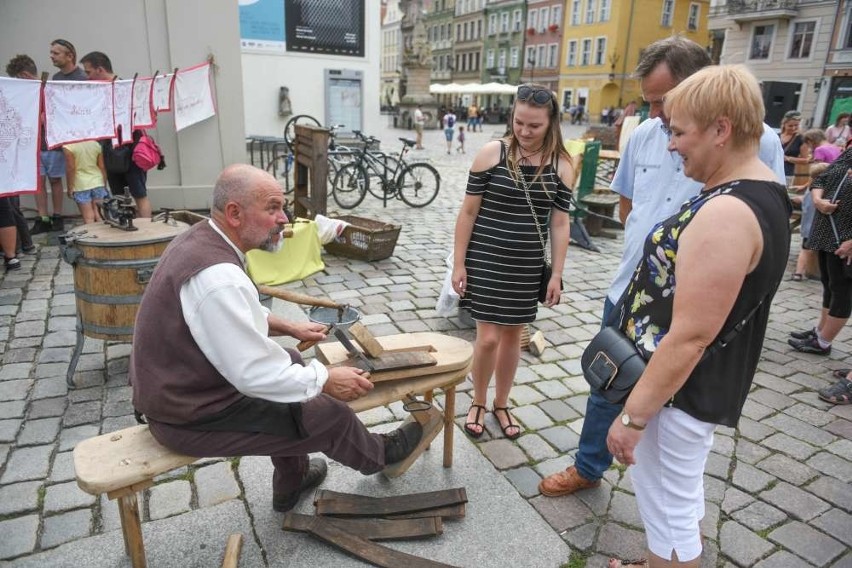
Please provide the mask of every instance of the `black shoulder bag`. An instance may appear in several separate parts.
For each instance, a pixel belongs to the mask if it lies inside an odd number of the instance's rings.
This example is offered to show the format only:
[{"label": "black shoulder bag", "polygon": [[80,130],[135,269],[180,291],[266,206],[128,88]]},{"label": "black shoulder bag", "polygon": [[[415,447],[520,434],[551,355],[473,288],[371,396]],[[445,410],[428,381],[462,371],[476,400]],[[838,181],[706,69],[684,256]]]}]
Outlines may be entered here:
[{"label": "black shoulder bag", "polygon": [[[614,404],[622,404],[642,375],[647,363],[634,344],[621,330],[624,316],[627,292],[626,290],[611,313],[604,327],[593,338],[585,349],[581,357],[581,366],[585,378],[592,390],[596,390],[608,401]],[[745,326],[763,303],[763,299],[745,317],[729,331],[721,335],[703,354],[699,364],[716,351],[725,348]]]},{"label": "black shoulder bag", "polygon": [[[550,256],[546,244],[530,194],[528,185],[522,172],[518,171],[518,176],[527,200],[536,228],[542,248],[544,259],[539,285],[538,300],[541,303],[545,303],[547,298],[547,288],[552,275],[552,267],[550,261]],[[564,289],[560,278],[560,291]]]}]

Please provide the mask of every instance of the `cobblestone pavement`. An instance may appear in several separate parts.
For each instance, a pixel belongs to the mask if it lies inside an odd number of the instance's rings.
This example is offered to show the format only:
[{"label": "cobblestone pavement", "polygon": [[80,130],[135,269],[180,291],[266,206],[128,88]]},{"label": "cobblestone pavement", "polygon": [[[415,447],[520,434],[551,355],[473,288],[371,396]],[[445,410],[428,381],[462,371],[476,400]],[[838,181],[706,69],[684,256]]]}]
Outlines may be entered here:
[{"label": "cobblestone pavement", "polygon": [[[719,428],[706,470],[705,562],[705,566],[852,566],[852,405],[832,407],[816,398],[815,390],[831,383],[831,371],[849,365],[849,334],[842,334],[829,357],[795,354],[786,344],[788,332],[809,327],[816,316],[821,290],[818,281],[785,282],[774,303],[762,359],[738,429]],[[38,254],[22,258],[23,270],[0,277],[0,535],[0,560],[25,557],[67,542],[120,528],[115,503],[80,492],[74,480],[71,451],[77,441],[134,424],[126,375],[129,346],[88,339],[78,368],[76,389],[68,390],[64,377],[76,338],[72,268],[60,260],[58,248],[43,244]],[[524,353],[511,396],[515,415],[526,430],[514,443],[502,437],[491,413],[486,418],[487,433],[476,442],[478,448],[576,552],[571,566],[602,566],[609,555],[637,556],[644,542],[628,470],[612,467],[600,488],[557,499],[542,497],[536,489],[541,477],[571,465],[576,451],[588,390],[579,366],[580,351],[598,328],[603,298],[620,255],[621,240],[597,240],[599,255],[571,246],[564,276],[566,287],[562,305],[540,310],[533,330],[542,330],[550,345],[540,358]],[[489,126],[484,133],[468,133],[468,155],[446,154],[441,132],[425,132],[426,149],[412,156],[429,160],[442,172],[440,197],[425,209],[412,209],[396,200],[383,209],[379,201],[369,196],[355,213],[402,224],[403,228],[393,258],[369,264],[325,255],[327,270],[306,280],[304,291],[346,301],[362,310],[365,321],[376,335],[433,330],[473,339],[475,333],[456,318],[437,317],[434,307],[445,270],[443,263],[451,245],[453,225],[473,153],[498,130]],[[143,520],[160,519],[241,497],[240,481],[229,460],[206,460],[163,477],[143,496]],[[380,409],[362,415],[369,424],[395,420],[395,413]],[[461,424],[470,400],[468,382],[457,399],[457,422]],[[379,129],[387,147],[403,132]]]}]

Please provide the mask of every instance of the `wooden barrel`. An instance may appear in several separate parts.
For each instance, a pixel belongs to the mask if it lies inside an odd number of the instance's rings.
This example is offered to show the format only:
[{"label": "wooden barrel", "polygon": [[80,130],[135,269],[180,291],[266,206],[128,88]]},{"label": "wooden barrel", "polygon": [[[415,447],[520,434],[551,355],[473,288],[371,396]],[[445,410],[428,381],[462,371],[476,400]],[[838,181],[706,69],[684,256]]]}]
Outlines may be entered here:
[{"label": "wooden barrel", "polygon": [[182,222],[167,223],[146,219],[135,219],[134,224],[138,231],[124,231],[106,224],[88,224],[76,228],[68,234],[67,243],[63,251],[64,259],[74,266],[74,284],[78,316],[84,335],[95,338],[119,341],[131,341],[137,310],[145,288],[162,253],[173,238],[188,229],[189,225]]}]

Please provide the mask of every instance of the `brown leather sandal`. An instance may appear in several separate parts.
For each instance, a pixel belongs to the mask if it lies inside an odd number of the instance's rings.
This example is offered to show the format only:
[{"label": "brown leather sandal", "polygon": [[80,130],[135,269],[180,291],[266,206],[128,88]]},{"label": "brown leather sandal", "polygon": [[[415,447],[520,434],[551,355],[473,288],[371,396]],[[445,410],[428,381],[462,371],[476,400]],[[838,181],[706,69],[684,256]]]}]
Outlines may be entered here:
[{"label": "brown leather sandal", "polygon": [[[510,440],[514,440],[521,436],[521,429],[519,425],[514,422],[510,413],[509,412],[509,407],[498,407],[494,406],[492,410],[505,437]],[[502,426],[502,424],[497,416],[498,411],[504,412],[508,422],[506,426]],[[509,430],[513,428],[517,429],[514,433],[510,435]]]},{"label": "brown leather sandal", "polygon": [[[473,422],[466,422],[464,425],[464,429],[467,434],[476,440],[481,437],[485,430],[484,421],[484,415],[487,411],[486,406],[475,404],[471,404],[470,407],[471,408],[476,408],[476,413]],[[479,432],[472,428],[472,426],[479,426]],[[469,408],[468,414],[469,416],[470,410]]]}]

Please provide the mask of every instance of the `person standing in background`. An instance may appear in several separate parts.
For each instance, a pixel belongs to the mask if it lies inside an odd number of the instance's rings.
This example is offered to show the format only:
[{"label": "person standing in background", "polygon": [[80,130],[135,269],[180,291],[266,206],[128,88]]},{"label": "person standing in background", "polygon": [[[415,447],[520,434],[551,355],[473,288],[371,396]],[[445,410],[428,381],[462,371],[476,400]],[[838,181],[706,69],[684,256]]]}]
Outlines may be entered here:
[{"label": "person standing in background", "polygon": [[420,150],[424,149],[422,142],[423,130],[425,122],[424,114],[422,111],[421,105],[417,105],[417,107],[414,112],[414,120],[413,122],[416,135],[416,143],[415,148]]}]

